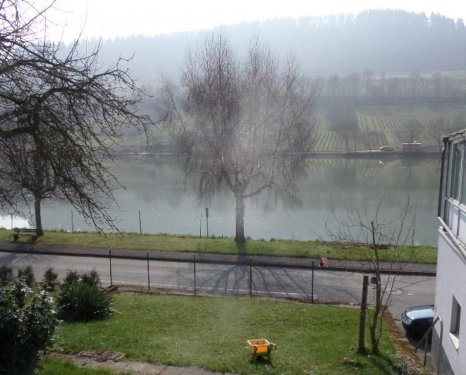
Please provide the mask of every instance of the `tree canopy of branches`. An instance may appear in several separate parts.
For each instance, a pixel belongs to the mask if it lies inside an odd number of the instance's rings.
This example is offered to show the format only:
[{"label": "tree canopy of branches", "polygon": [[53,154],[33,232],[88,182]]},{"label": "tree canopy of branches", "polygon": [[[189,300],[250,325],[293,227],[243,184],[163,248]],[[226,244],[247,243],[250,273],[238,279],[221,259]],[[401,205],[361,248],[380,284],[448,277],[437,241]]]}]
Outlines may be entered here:
[{"label": "tree canopy of branches", "polygon": [[163,91],[163,107],[165,121],[177,130],[180,152],[184,159],[186,173],[199,175],[199,193],[201,198],[208,198],[225,184],[234,195],[236,206],[236,241],[245,242],[244,225],[245,200],[266,192],[266,202],[278,201],[294,204],[300,203],[297,194],[297,180],[304,171],[304,154],[311,145],[314,126],[313,117],[313,106],[314,90],[299,73],[296,63],[290,58],[282,66],[267,47],[257,39],[253,41],[244,59],[238,59],[225,35],[218,33],[207,37],[202,45],[194,51],[190,51],[181,80],[181,89],[167,82]]},{"label": "tree canopy of branches", "polygon": [[127,71],[121,68],[122,58],[108,68],[102,67],[98,60],[100,46],[88,53],[83,53],[78,40],[70,46],[48,41],[45,34],[46,13],[53,5],[53,1],[41,9],[37,9],[34,3],[26,0],[5,0],[0,2],[0,146],[2,155],[0,184],[1,204],[12,204],[17,200],[18,194],[26,190],[33,194],[36,201],[52,196],[66,199],[89,221],[99,229],[105,224],[114,225],[105,203],[113,200],[112,187],[116,181],[102,161],[112,158],[113,147],[121,139],[123,127],[136,126],[145,130],[150,121],[147,117],[138,115],[136,106],[140,98],[140,93]]}]

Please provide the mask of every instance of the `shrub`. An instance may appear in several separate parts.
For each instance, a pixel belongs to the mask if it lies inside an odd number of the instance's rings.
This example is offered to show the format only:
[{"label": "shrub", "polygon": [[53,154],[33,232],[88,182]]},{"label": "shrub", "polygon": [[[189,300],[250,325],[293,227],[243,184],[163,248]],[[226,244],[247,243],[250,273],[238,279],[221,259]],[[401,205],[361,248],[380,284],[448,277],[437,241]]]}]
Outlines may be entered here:
[{"label": "shrub", "polygon": [[83,273],[81,276],[81,282],[87,285],[91,286],[95,286],[100,287],[101,283],[100,284],[100,279],[96,270],[93,270],[88,273]]},{"label": "shrub", "polygon": [[13,281],[13,271],[10,267],[3,265],[0,268],[0,287],[9,283],[12,281]]},{"label": "shrub", "polygon": [[63,286],[74,284],[79,282],[80,276],[78,272],[69,270],[66,275],[63,284]]},{"label": "shrub", "polygon": [[87,321],[95,319],[102,319],[111,314],[113,300],[112,296],[104,292],[100,287],[100,281],[97,272],[94,271],[80,275],[73,271],[69,271],[61,288],[61,292],[58,298],[59,317],[66,321]]},{"label": "shrub", "polygon": [[58,274],[55,272],[53,267],[50,267],[45,271],[42,283],[43,287],[50,291],[54,291],[59,284],[58,279]]},{"label": "shrub", "polygon": [[20,275],[0,289],[0,334],[2,345],[0,352],[0,375],[30,375],[35,373],[43,350],[50,344],[53,333],[58,323],[53,307],[54,302],[52,297],[46,290],[29,287],[24,278]]},{"label": "shrub", "polygon": [[18,269],[17,274],[18,278],[22,278],[26,283],[29,287],[34,287],[36,284],[34,273],[32,266],[28,266],[22,269]]}]

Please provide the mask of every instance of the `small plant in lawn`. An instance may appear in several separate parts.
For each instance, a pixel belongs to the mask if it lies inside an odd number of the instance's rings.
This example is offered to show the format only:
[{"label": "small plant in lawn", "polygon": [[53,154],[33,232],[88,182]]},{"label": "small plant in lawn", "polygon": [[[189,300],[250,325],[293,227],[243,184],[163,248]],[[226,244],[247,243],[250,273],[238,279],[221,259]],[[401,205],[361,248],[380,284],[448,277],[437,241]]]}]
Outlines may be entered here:
[{"label": "small plant in lawn", "polygon": [[61,291],[58,298],[59,317],[66,321],[88,321],[96,319],[102,319],[110,315],[112,311],[112,305],[113,301],[111,296],[103,291],[100,287],[100,281],[96,271],[80,275],[74,271],[69,271],[61,287]]}]

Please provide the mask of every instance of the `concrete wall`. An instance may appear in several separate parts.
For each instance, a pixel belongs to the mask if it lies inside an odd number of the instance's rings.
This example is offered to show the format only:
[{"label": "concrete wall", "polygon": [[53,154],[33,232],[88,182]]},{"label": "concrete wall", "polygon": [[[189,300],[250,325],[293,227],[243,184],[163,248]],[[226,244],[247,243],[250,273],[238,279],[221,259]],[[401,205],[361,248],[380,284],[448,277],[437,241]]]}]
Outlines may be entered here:
[{"label": "concrete wall", "polygon": [[[442,345],[445,355],[454,374],[458,375],[466,373],[466,252],[451,240],[446,232],[440,229],[439,233],[436,290],[435,304],[436,316],[440,316],[443,321],[443,328],[444,326]],[[458,340],[450,333],[452,314],[453,299],[454,297],[461,307],[460,328]],[[434,339],[437,335],[437,342],[433,342],[433,346],[439,345],[438,338],[440,335],[440,324],[437,324],[435,328]],[[432,354],[435,361],[438,348]],[[461,224],[466,227],[466,223]]]},{"label": "concrete wall", "polygon": [[[447,357],[444,348],[440,344],[440,339],[436,331],[434,331],[432,337],[431,353],[432,359],[437,369],[440,362],[440,374],[445,375],[455,375],[451,367]],[[439,352],[440,349],[440,354]]]}]

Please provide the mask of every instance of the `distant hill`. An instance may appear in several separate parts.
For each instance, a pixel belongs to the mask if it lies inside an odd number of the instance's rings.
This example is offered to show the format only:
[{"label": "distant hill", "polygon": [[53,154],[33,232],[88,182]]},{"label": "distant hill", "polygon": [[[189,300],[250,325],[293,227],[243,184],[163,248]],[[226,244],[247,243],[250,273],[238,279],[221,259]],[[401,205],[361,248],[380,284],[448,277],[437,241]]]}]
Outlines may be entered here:
[{"label": "distant hill", "polygon": [[[304,72],[314,77],[320,76],[327,77],[333,74],[345,75],[370,71],[377,73],[391,74],[403,72],[437,72],[457,70],[466,70],[466,27],[461,19],[455,20],[436,14],[429,15],[413,13],[399,10],[369,10],[356,15],[339,15],[320,17],[309,17],[298,19],[278,19],[265,22],[248,22],[222,28],[232,40],[233,45],[243,51],[252,37],[258,35],[271,46],[274,52],[282,56],[291,51],[302,64]],[[161,72],[169,76],[175,77],[182,67],[187,49],[201,39],[203,32],[196,33],[181,33],[159,36],[136,36],[103,41],[102,58],[108,63],[121,56],[126,57],[135,55],[129,67],[140,83],[151,84],[159,77]]]},{"label": "distant hill", "polygon": [[[466,27],[461,19],[455,20],[436,14],[429,15],[393,10],[373,10],[354,15],[339,15],[298,19],[280,19],[264,22],[249,22],[222,28],[239,52],[245,51],[251,39],[258,35],[281,57],[292,52],[301,64],[303,70],[319,88],[319,98],[316,109],[317,118],[320,128],[314,149],[318,151],[350,151],[376,149],[386,144],[399,151],[402,143],[414,140],[422,142],[425,150],[439,150],[441,135],[466,126]],[[133,57],[128,66],[132,74],[149,92],[157,85],[162,74],[174,79],[178,78],[184,64],[187,50],[202,41],[204,32],[154,36],[138,36],[102,41],[101,59],[104,65],[114,63],[118,57]],[[150,143],[149,151],[173,151],[174,147],[167,135],[159,132]],[[138,151],[145,150],[144,142],[129,132],[125,148]],[[148,98],[141,108],[152,113],[155,106],[155,98]],[[87,47],[91,48],[96,41],[89,41]]]}]

